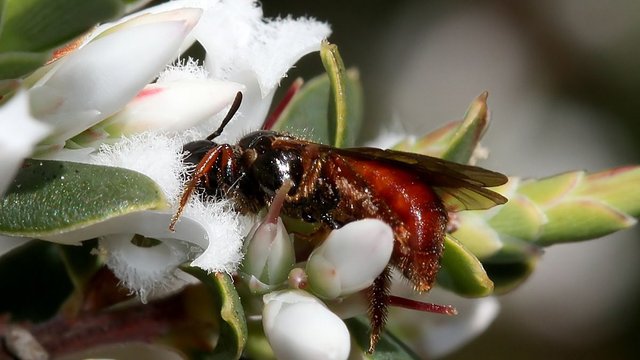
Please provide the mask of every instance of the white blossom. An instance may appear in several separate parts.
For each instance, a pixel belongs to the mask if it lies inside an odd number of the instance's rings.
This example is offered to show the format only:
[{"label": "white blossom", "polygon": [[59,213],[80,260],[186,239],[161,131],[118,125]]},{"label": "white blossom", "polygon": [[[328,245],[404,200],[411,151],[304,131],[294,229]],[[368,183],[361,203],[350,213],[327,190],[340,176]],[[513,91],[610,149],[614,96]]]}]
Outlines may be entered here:
[{"label": "white blossom", "polygon": [[264,296],[263,327],[268,340],[277,358],[282,360],[291,359],[307,359],[311,360],[338,359],[347,359],[350,351],[350,336],[346,325],[317,298],[301,290],[286,290],[288,291],[273,292]]},{"label": "white blossom", "polygon": [[307,263],[306,270],[310,287],[314,294],[324,298],[331,299],[352,294],[369,287],[388,265],[393,250],[394,240],[393,232],[389,225],[377,219],[366,219],[349,223],[337,230],[332,231],[326,240],[318,247],[311,254]]}]

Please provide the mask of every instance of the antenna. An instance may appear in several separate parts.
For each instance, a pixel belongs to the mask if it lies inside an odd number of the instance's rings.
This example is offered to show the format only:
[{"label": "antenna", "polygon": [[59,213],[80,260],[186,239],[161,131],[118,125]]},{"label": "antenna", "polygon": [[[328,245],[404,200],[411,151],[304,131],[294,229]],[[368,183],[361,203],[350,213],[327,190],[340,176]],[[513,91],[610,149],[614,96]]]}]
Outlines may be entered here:
[{"label": "antenna", "polygon": [[235,115],[241,104],[243,96],[241,92],[238,92],[227,114],[223,120],[222,120],[221,124],[218,129],[207,137],[206,136],[206,140],[212,140],[220,135],[225,127],[233,117]]}]

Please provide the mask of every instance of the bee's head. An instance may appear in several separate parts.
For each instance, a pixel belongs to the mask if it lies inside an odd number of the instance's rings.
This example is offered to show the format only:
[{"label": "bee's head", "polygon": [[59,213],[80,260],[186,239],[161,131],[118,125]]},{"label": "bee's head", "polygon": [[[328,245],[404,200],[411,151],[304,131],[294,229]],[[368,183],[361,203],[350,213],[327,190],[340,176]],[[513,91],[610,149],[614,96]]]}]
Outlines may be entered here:
[{"label": "bee's head", "polygon": [[202,159],[207,152],[217,146],[218,144],[210,140],[199,140],[188,143],[183,146],[183,152],[185,155],[183,162],[190,165],[197,165]]}]

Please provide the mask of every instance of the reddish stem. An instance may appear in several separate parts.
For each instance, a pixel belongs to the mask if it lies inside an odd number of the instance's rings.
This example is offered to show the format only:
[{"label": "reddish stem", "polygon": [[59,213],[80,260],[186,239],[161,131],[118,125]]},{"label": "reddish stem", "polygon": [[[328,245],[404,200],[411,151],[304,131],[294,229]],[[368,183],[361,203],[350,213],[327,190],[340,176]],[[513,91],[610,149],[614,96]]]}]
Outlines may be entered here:
[{"label": "reddish stem", "polygon": [[[158,341],[174,334],[196,332],[201,331],[205,328],[211,328],[215,326],[204,320],[195,321],[187,308],[189,300],[184,297],[188,296],[188,289],[176,295],[146,304],[140,304],[120,309],[96,312],[87,312],[81,314],[73,320],[68,320],[60,316],[39,324],[21,323],[16,324],[32,334],[35,339],[46,351],[53,358],[102,345],[136,342],[143,342],[150,343]],[[0,336],[3,336],[8,324],[0,319]],[[4,353],[0,348],[0,359],[6,358]],[[211,346],[202,341],[201,346],[205,347]]]},{"label": "reddish stem", "polygon": [[448,305],[442,305],[418,301],[396,296],[390,295],[388,299],[388,304],[391,306],[395,306],[413,310],[416,310],[426,312],[436,313],[444,315],[457,315],[457,311],[454,306]]},{"label": "reddish stem", "polygon": [[275,124],[284,110],[289,104],[294,96],[300,89],[304,82],[302,78],[297,78],[291,85],[287,91],[284,97],[278,104],[274,110],[265,121],[261,129],[270,130]]}]

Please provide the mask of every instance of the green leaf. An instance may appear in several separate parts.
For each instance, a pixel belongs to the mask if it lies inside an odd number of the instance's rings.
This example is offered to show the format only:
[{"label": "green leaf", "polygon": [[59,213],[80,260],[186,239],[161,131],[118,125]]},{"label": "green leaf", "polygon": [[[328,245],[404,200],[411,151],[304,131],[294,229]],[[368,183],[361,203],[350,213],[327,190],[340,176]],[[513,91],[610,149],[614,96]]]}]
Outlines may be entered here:
[{"label": "green leaf", "polygon": [[50,52],[30,52],[10,51],[12,52],[0,53],[0,80],[17,78],[34,70],[44,63],[50,56]]},{"label": "green leaf", "polygon": [[220,326],[220,337],[214,352],[206,357],[213,359],[239,359],[247,342],[248,333],[246,320],[240,298],[234,286],[233,281],[228,274],[218,273],[208,274],[202,269],[186,266],[181,269],[198,278],[210,291],[217,299],[216,303],[221,305],[220,314],[223,321]]},{"label": "green leaf", "polygon": [[[366,354],[363,350],[362,359],[388,360],[415,360],[421,358],[416,354],[389,331],[384,331],[379,341],[373,354]],[[366,320],[358,318],[345,319],[345,323],[356,343],[362,349],[368,349],[369,345],[369,326]]]},{"label": "green leaf", "polygon": [[503,205],[497,213],[487,221],[487,225],[491,227],[502,235],[507,235],[530,241],[537,239],[540,233],[542,227],[547,221],[547,217],[541,209],[529,198],[515,193],[509,200],[507,204]]},{"label": "green leaf", "polygon": [[[319,76],[305,83],[301,89],[292,99],[272,128],[277,131],[283,131],[315,142],[345,147],[354,145],[362,123],[363,104],[362,95],[362,89],[358,72],[352,69],[344,71],[339,60],[340,67],[335,63],[326,69],[329,75]],[[336,109],[340,109],[338,114],[331,115],[327,104]],[[338,61],[339,57],[332,59]]]},{"label": "green leaf", "polygon": [[496,261],[498,262],[484,262],[484,266],[488,275],[494,283],[494,294],[504,294],[513,290],[524,282],[534,270],[538,262],[539,256],[531,256],[520,261],[506,262]]},{"label": "green leaf", "polygon": [[597,198],[618,210],[631,216],[640,217],[640,185],[640,166],[625,166],[611,169],[587,175],[584,183],[575,190],[575,197],[586,197]]},{"label": "green leaf", "polygon": [[496,230],[489,225],[483,217],[477,216],[475,212],[467,212],[458,212],[456,222],[463,225],[457,228],[452,234],[454,238],[462,244],[467,250],[480,259],[486,258],[492,256],[501,250],[503,245],[500,235]]},{"label": "green leaf", "polygon": [[575,189],[584,178],[584,172],[577,171],[575,172],[569,172],[537,180],[530,180],[522,183],[518,189],[518,193],[528,198],[538,205],[543,206],[549,205],[555,203],[560,199],[568,194]]},{"label": "green leaf", "polygon": [[336,45],[323,41],[320,51],[322,62],[329,77],[330,88],[329,97],[329,112],[328,112],[330,144],[337,147],[343,147],[346,135],[347,111],[345,99],[346,93],[345,68]]},{"label": "green leaf", "polygon": [[[512,214],[510,222],[515,225],[532,227],[527,231],[508,231],[507,233],[533,242],[539,245],[548,246],[557,243],[578,241],[592,239],[630,227],[637,223],[636,217],[640,215],[640,187],[636,186],[640,183],[640,166],[628,166],[590,174],[580,171],[570,172],[538,180],[525,181],[517,190],[516,196],[525,200],[540,213],[538,221],[530,221],[535,217],[529,216],[531,212],[522,212],[519,217]],[[519,202],[508,202],[495,217],[500,217],[504,212],[515,207]],[[500,232],[506,222],[490,219]],[[537,234],[536,233],[534,227],[538,227]]]},{"label": "green leaf", "polygon": [[481,138],[488,126],[488,108],[486,102],[488,93],[484,92],[475,99],[470,105],[465,115],[463,120],[451,122],[438,129],[427,134],[416,140],[412,138],[403,141],[393,146],[393,149],[403,151],[417,153],[425,155],[437,157],[464,164],[468,163]]},{"label": "green leaf", "polygon": [[114,217],[141,210],[164,208],[166,203],[163,193],[156,183],[145,175],[126,169],[59,161],[27,160],[0,201],[0,233],[14,236],[41,237],[60,234],[92,225]]},{"label": "green leaf", "polygon": [[486,102],[488,96],[488,92],[484,92],[474,100],[469,107],[462,122],[452,134],[451,138],[447,141],[448,147],[440,156],[443,159],[463,164],[468,163],[472,156],[475,149],[488,126],[488,110]]},{"label": "green leaf", "polygon": [[548,221],[542,228],[542,235],[537,239],[536,243],[545,246],[563,242],[569,242],[596,238],[630,227],[636,223],[635,219],[609,206],[603,202],[586,199],[562,203],[550,208],[545,211]]},{"label": "green leaf", "polygon": [[489,295],[493,292],[494,284],[485,271],[478,258],[469,251],[459,242],[450,236],[445,236],[445,249],[441,261],[441,268],[438,274],[438,283],[444,287],[453,291],[461,296],[472,297],[480,297]]},{"label": "green leaf", "polygon": [[61,45],[86,31],[99,22],[109,19],[121,14],[123,8],[121,0],[95,0],[91,1],[81,0],[5,0],[5,6],[2,16],[0,39],[0,51],[41,51],[48,50]]}]

